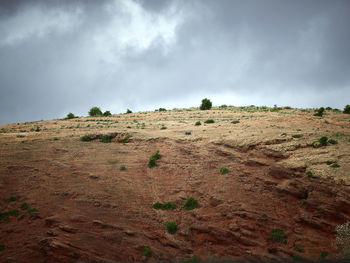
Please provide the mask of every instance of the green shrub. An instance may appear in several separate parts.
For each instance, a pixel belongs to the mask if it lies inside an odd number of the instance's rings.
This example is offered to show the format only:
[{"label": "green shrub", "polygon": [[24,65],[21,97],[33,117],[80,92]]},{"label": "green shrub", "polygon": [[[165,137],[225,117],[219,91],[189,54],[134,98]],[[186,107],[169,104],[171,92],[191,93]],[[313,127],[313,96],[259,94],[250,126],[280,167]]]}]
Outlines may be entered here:
[{"label": "green shrub", "polygon": [[162,123],[161,130],[167,129],[167,127],[163,124]]},{"label": "green shrub", "polygon": [[350,105],[346,105],[344,109],[343,113],[350,114]]},{"label": "green shrub", "polygon": [[165,108],[159,108],[159,112],[161,112],[164,111],[162,112],[167,111]]},{"label": "green shrub", "polygon": [[9,220],[9,213],[7,212],[0,212],[0,222],[2,220],[6,222],[10,221]]},{"label": "green shrub", "polygon": [[159,210],[157,209],[165,210],[176,209],[176,204],[175,204],[171,202],[165,202],[163,203],[157,202],[152,205],[153,208]]},{"label": "green shrub", "polygon": [[285,235],[283,230],[278,228],[274,228],[270,230],[270,234],[268,239],[273,242],[284,243],[286,243],[286,235]]},{"label": "green shrub", "polygon": [[52,139],[56,141],[60,139],[58,137],[54,137],[54,138]]},{"label": "green shrub", "polygon": [[300,206],[304,206],[308,203],[307,202],[305,199],[300,202]]},{"label": "green shrub", "polygon": [[313,176],[312,172],[310,171],[306,171],[306,173],[307,177],[312,178]]},{"label": "green shrub", "polygon": [[267,214],[263,213],[261,216],[262,219],[264,220],[268,220],[268,218]]},{"label": "green shrub", "polygon": [[222,217],[226,217],[228,215],[226,213],[222,212],[221,215]]},{"label": "green shrub", "polygon": [[195,126],[200,126],[201,124],[200,120],[199,122],[198,120],[196,123],[195,121]]},{"label": "green shrub", "polygon": [[220,173],[223,175],[229,173],[229,169],[223,166],[220,168]]},{"label": "green shrub", "polygon": [[65,118],[66,119],[72,119],[77,117],[72,113],[70,111],[70,114],[69,112]]},{"label": "green shrub", "polygon": [[320,138],[319,141],[322,146],[326,146],[327,145],[328,137],[324,136]]},{"label": "green shrub", "polygon": [[21,204],[20,207],[22,210],[27,210],[29,207],[29,205],[25,202]]},{"label": "green shrub", "polygon": [[151,156],[148,163],[148,167],[151,168],[155,166],[156,165],[156,161],[160,159],[161,157],[160,153],[159,155],[159,150],[157,150],[155,154]]},{"label": "green shrub", "polygon": [[110,143],[111,141],[111,137],[108,135],[103,135],[101,139],[100,140],[101,142],[106,143]]},{"label": "green shrub", "polygon": [[102,112],[100,108],[95,106],[96,107],[93,107],[90,109],[88,114],[92,117],[103,116]]},{"label": "green shrub", "polygon": [[93,140],[87,135],[83,135],[85,136],[82,136],[80,140],[86,142]]},{"label": "green shrub", "polygon": [[186,210],[192,210],[198,207],[198,201],[192,197],[191,197],[189,198],[188,198],[184,204],[183,208]]},{"label": "green shrub", "polygon": [[207,120],[203,123],[210,124],[211,124],[215,122],[213,119],[209,119]]},{"label": "green shrub", "polygon": [[40,127],[38,125],[35,130],[35,132],[37,132],[41,131]]},{"label": "green shrub", "polygon": [[301,138],[303,136],[300,134],[296,134],[291,136],[294,138]]},{"label": "green shrub", "polygon": [[316,116],[322,117],[324,113],[324,109],[325,111],[324,107],[319,108],[317,111],[316,109],[316,113],[313,115]]},{"label": "green shrub", "polygon": [[205,98],[202,100],[202,102],[200,106],[200,110],[210,110],[212,107],[212,103],[209,99]]},{"label": "green shrub", "polygon": [[341,167],[340,166],[340,165],[336,163],[334,163],[330,165],[330,167],[335,168]]},{"label": "green shrub", "polygon": [[133,112],[129,109],[127,109],[126,114],[129,114]]},{"label": "green shrub", "polygon": [[5,198],[6,203],[7,202],[13,202],[18,200],[19,199],[15,196],[11,195]]},{"label": "green shrub", "polygon": [[151,257],[152,255],[151,249],[149,247],[145,246],[142,248],[142,251],[141,256],[145,256],[147,258]]},{"label": "green shrub", "polygon": [[19,213],[18,209],[12,209],[14,210],[10,210],[9,213],[8,211],[9,215],[17,217],[19,214]]},{"label": "green shrub", "polygon": [[29,215],[30,214],[38,212],[39,211],[35,208],[31,208],[29,209],[28,210]]},{"label": "green shrub", "polygon": [[330,165],[334,162],[330,161],[327,161],[326,164],[328,165]]},{"label": "green shrub", "polygon": [[328,143],[333,144],[338,144],[338,141],[333,139],[329,139],[328,142]]},{"label": "green shrub", "polygon": [[320,254],[320,259],[322,259],[326,258],[329,254],[330,253],[326,251],[322,251]]},{"label": "green shrub", "polygon": [[166,221],[166,226],[168,233],[173,234],[175,234],[177,230],[177,223],[174,221],[168,221],[167,223]]},{"label": "green shrub", "polygon": [[112,115],[110,111],[109,112],[108,110],[104,112],[103,115],[103,116],[107,117]]},{"label": "green shrub", "polygon": [[152,205],[152,208],[156,209],[159,210],[157,209],[162,209],[163,205],[163,204],[158,201]]},{"label": "green shrub", "polygon": [[126,171],[126,166],[125,165],[121,165],[120,168],[120,170],[124,171],[125,169]]}]

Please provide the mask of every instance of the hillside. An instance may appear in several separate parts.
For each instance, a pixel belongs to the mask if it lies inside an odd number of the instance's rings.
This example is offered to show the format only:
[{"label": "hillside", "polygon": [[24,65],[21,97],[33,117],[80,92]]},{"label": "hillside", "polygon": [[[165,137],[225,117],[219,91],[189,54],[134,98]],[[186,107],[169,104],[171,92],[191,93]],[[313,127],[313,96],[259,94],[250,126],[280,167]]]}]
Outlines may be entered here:
[{"label": "hillside", "polygon": [[[335,226],[350,221],[350,115],[328,110],[323,117],[315,117],[312,110],[288,109],[272,109],[252,106],[216,108],[202,112],[197,108],[156,112],[142,112],[101,117],[82,117],[71,119],[9,124],[0,127],[0,200],[1,215],[0,230],[0,262],[114,262],[139,260],[148,261],[189,259],[194,256],[201,260],[217,258],[279,260],[303,258],[315,260],[321,257],[336,258],[339,253],[335,246]],[[153,203],[173,202],[177,208],[166,210],[152,208]],[[186,201],[190,196],[198,200],[198,207],[192,210],[182,209]],[[149,158],[159,150],[160,157],[153,168],[148,167]],[[173,234],[167,233],[167,221],[177,222],[177,231]],[[141,256],[145,246],[151,249],[151,257]],[[329,139],[323,145],[318,141],[325,136]],[[204,123],[211,118],[215,123]],[[105,140],[110,142],[100,142],[103,135]],[[195,125],[198,120],[202,125]]]}]

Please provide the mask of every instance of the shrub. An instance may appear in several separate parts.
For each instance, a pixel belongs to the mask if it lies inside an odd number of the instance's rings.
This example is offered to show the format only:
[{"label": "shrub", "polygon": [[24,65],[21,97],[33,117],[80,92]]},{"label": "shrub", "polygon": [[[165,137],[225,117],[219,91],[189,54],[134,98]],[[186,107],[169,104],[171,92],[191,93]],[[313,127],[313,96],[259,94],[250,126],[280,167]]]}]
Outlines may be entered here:
[{"label": "shrub", "polygon": [[9,220],[9,213],[7,212],[0,212],[0,220],[2,220],[6,222],[10,221]]},{"label": "shrub", "polygon": [[325,107],[323,107],[319,108],[317,111],[316,109],[316,113],[313,115],[316,116],[322,117],[325,109],[323,108]]},{"label": "shrub", "polygon": [[156,209],[159,210],[157,209],[162,209],[163,205],[163,204],[158,201],[152,205],[152,208]]},{"label": "shrub", "polygon": [[223,166],[220,168],[220,173],[223,175],[229,173],[229,169]]},{"label": "shrub", "polygon": [[148,167],[151,168],[155,166],[156,165],[156,161],[160,159],[161,157],[160,153],[159,155],[159,150],[157,150],[155,154],[151,156],[148,163]]},{"label": "shrub", "polygon": [[270,230],[270,234],[268,239],[273,242],[284,243],[286,243],[286,237],[283,230],[278,228],[274,228]]},{"label": "shrub", "polygon": [[162,123],[161,130],[167,129],[167,127],[163,124]]},{"label": "shrub", "polygon": [[125,165],[121,165],[120,168],[120,170],[124,171],[125,169],[126,171],[126,166]]},{"label": "shrub", "polygon": [[228,215],[226,213],[222,212],[221,215],[222,217],[226,217]]},{"label": "shrub", "polygon": [[305,206],[307,203],[308,202],[304,199],[300,202],[300,206]]},{"label": "shrub", "polygon": [[205,98],[202,100],[202,102],[200,106],[200,110],[210,110],[212,107],[212,103],[209,99]]},{"label": "shrub", "polygon": [[216,122],[212,119],[209,119],[207,120],[203,123],[210,124]]},{"label": "shrub", "polygon": [[22,210],[26,210],[30,207],[29,206],[28,204],[24,202],[24,203],[21,204],[20,207]]},{"label": "shrub", "polygon": [[334,163],[330,165],[330,167],[335,168],[341,167],[340,166],[340,165],[336,163]]},{"label": "shrub", "polygon": [[328,137],[324,136],[320,138],[319,141],[322,146],[326,146],[327,145]]},{"label": "shrub", "polygon": [[320,254],[320,259],[323,259],[327,257],[329,253],[330,252],[324,251],[323,250]]},{"label": "shrub", "polygon": [[327,161],[326,164],[328,165],[330,165],[334,162],[330,161]]},{"label": "shrub", "polygon": [[110,111],[105,111],[103,114],[103,116],[107,117],[112,115]]},{"label": "shrub", "polygon": [[72,113],[70,111],[70,114],[69,112],[65,118],[66,119],[72,119],[77,117]]},{"label": "shrub", "polygon": [[262,219],[264,220],[268,220],[268,218],[267,214],[263,213],[261,216]]},{"label": "shrub", "polygon": [[350,114],[350,105],[346,105],[344,109],[343,113]]},{"label": "shrub", "polygon": [[93,107],[90,109],[88,114],[90,115],[88,116],[94,117],[98,116],[102,116],[103,115],[101,110],[100,108],[95,106],[96,107]]},{"label": "shrub", "polygon": [[186,210],[192,210],[198,207],[198,201],[192,197],[191,197],[189,198],[188,198],[184,204],[183,208]]},{"label": "shrub", "polygon": [[83,135],[85,136],[82,136],[80,140],[86,142],[93,140],[87,135]]},{"label": "shrub", "polygon": [[294,138],[301,138],[303,136],[300,134],[296,134],[291,136]]},{"label": "shrub", "polygon": [[39,126],[37,126],[35,130],[35,132],[39,132],[41,130]]},{"label": "shrub", "polygon": [[230,123],[237,124],[241,122],[238,120],[234,120]]},{"label": "shrub", "polygon": [[295,250],[299,252],[304,252],[304,250],[297,245],[295,245]]},{"label": "shrub", "polygon": [[151,257],[152,253],[150,248],[146,246],[145,245],[142,249],[142,251],[141,256],[145,256],[147,258]]},{"label": "shrub", "polygon": [[313,176],[312,172],[310,171],[306,171],[306,173],[307,177],[312,178]]},{"label": "shrub", "polygon": [[7,202],[13,202],[18,200],[19,199],[15,196],[9,195],[11,196],[6,197],[5,200]]},{"label": "shrub", "polygon": [[200,120],[199,122],[198,120],[196,123],[195,121],[195,126],[200,126],[201,124]]},{"label": "shrub", "polygon": [[338,141],[333,139],[329,139],[328,142],[328,143],[333,144],[338,144]]},{"label": "shrub", "polygon": [[10,210],[9,213],[8,211],[9,215],[17,217],[19,215],[19,211],[16,209],[12,209],[14,210]]},{"label": "shrub", "polygon": [[174,221],[168,221],[167,223],[166,221],[166,226],[168,233],[173,234],[175,234],[177,230],[177,223]]},{"label": "shrub", "polygon": [[176,209],[176,205],[174,203],[170,202],[160,203],[161,202],[157,202],[152,205],[153,208],[159,210],[157,209],[165,210]]},{"label": "shrub", "polygon": [[164,108],[159,108],[159,112],[166,111],[166,109]]},{"label": "shrub", "polygon": [[110,143],[111,141],[111,137],[108,135],[103,135],[101,139],[100,140],[101,142],[106,143]]},{"label": "shrub", "polygon": [[127,109],[126,114],[132,113],[133,112],[129,109]]}]

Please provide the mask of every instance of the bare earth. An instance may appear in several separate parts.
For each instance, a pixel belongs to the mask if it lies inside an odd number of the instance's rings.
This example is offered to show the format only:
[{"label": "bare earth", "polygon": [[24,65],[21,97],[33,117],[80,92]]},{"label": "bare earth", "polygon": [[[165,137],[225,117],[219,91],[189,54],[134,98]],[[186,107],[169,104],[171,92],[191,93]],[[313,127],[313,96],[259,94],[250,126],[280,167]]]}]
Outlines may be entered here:
[{"label": "bare earth", "polygon": [[[313,112],[290,109],[274,112],[252,108],[230,108],[205,111],[194,109],[160,112],[143,112],[102,117],[84,117],[68,120],[56,120],[14,124],[1,126],[0,141],[0,212],[18,209],[18,216],[12,215],[0,221],[0,262],[111,262],[148,260],[140,255],[145,245],[153,251],[149,261],[189,259],[194,255],[201,260],[219,258],[278,260],[290,259],[298,255],[306,259],[318,259],[322,252],[329,252],[328,258],[336,258],[338,252],[335,246],[335,226],[350,220],[350,115],[328,111],[323,118],[313,116]],[[86,143],[79,139],[84,135],[113,134],[111,143],[104,143],[97,139]],[[269,235],[272,228],[282,229],[286,236],[286,243],[271,242]],[[177,205],[176,210],[154,210],[151,205],[158,201],[171,201]],[[338,144],[316,147],[311,144],[323,136],[337,140]],[[199,207],[188,212],[181,207],[189,196],[198,200]],[[150,156],[160,150],[161,158],[153,169],[147,166]],[[166,221],[177,221],[178,229],[175,234],[168,234],[166,227]],[[229,168],[229,174],[220,174],[221,166]],[[18,198],[12,202],[4,200],[10,195]],[[327,161],[339,164],[339,168],[327,165]],[[204,124],[205,119],[213,119],[216,123]],[[29,209],[18,208],[25,202],[29,205]],[[314,177],[308,177],[305,171],[311,171]],[[202,126],[193,125],[200,119]],[[302,134],[301,138],[292,138],[297,134]],[[120,170],[122,164],[127,170]],[[163,123],[166,129],[161,129]]]}]

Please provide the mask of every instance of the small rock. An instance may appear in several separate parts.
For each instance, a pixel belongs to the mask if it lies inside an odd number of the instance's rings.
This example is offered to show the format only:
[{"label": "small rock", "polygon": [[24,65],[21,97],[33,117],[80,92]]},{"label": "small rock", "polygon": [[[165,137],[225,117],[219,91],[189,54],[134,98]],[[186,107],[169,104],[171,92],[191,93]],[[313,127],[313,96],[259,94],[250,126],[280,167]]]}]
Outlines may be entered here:
[{"label": "small rock", "polygon": [[70,233],[75,233],[79,230],[78,229],[68,225],[60,225],[59,228],[60,229],[63,231]]}]

